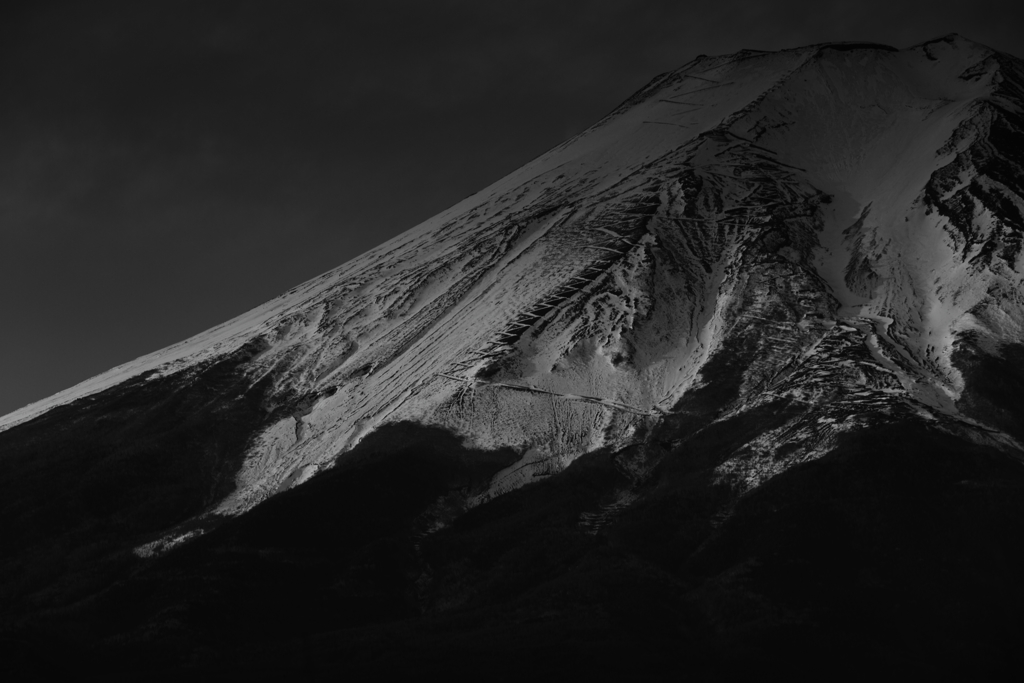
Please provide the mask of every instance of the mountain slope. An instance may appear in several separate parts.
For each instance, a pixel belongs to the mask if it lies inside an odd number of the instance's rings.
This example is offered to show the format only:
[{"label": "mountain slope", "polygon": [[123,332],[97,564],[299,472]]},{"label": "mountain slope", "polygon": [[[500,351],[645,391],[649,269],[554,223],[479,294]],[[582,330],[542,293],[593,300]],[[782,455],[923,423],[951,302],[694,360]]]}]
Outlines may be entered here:
[{"label": "mountain slope", "polygon": [[[657,78],[598,124],[428,222],[242,317],[5,417],[0,437],[5,547],[14,548],[1,580],[19,634],[39,624],[110,622],[96,632],[128,661],[143,661],[172,641],[183,645],[165,664],[178,667],[212,638],[227,667],[244,659],[246,601],[259,594],[289,624],[300,618],[347,656],[385,620],[433,619],[456,635],[431,645],[428,625],[399,627],[416,649],[450,651],[467,637],[482,654],[507,646],[487,629],[540,621],[558,643],[575,637],[581,662],[627,631],[655,656],[664,650],[658,623],[699,651],[704,645],[757,659],[772,628],[838,635],[843,618],[882,662],[931,656],[939,646],[963,647],[963,663],[989,644],[953,625],[959,613],[1000,624],[984,601],[1021,600],[1011,578],[1022,561],[1007,545],[1020,523],[1023,389],[1024,64],[952,35],[906,50],[851,43],[703,58]],[[923,640],[891,633],[898,645],[863,638],[893,607],[871,593],[919,596],[911,574],[947,596]],[[936,575],[933,564],[953,561],[943,539],[975,560]],[[301,578],[311,583],[299,607],[278,593]],[[990,597],[958,592],[962,581],[991,581]],[[511,629],[531,653],[544,650],[525,625]],[[999,565],[984,579],[975,564],[994,554]],[[840,579],[862,606],[836,598]],[[828,575],[820,591],[801,584]],[[603,596],[589,612],[587,591]]]}]

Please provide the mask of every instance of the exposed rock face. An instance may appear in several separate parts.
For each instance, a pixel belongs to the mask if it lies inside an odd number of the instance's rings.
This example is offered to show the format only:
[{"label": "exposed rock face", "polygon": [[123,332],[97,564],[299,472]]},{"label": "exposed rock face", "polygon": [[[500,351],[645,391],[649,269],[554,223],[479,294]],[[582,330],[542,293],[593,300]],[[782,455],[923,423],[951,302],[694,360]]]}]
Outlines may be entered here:
[{"label": "exposed rock face", "polygon": [[[187,504],[159,506],[129,531],[109,531],[144,556],[155,555],[220,523],[333,468],[355,467],[360,442],[384,426],[407,423],[444,428],[477,452],[505,453],[452,489],[439,488],[409,519],[419,538],[443,528],[468,510],[560,473],[586,453],[607,453],[616,474],[590,509],[573,511],[581,534],[602,535],[633,508],[652,509],[681,459],[700,464],[702,486],[717,492],[705,522],[715,529],[731,517],[739,499],[792,469],[885,433],[942,435],[998,459],[1024,457],[1023,404],[1013,396],[1024,338],[1024,63],[956,36],[904,50],[862,45],[830,45],[702,58],[655,80],[590,129],[424,224],[225,325],[108,373],[7,417],[0,441],[11,477],[35,467],[58,469],[61,448],[78,467],[91,468],[99,422],[114,421],[123,440],[144,429],[202,425],[184,448],[207,449],[220,414],[246,433],[197,460]],[[441,565],[419,585],[421,604],[451,607],[456,581]],[[179,457],[158,444],[138,452],[142,471]],[[185,394],[203,397],[167,413],[166,406]]]}]

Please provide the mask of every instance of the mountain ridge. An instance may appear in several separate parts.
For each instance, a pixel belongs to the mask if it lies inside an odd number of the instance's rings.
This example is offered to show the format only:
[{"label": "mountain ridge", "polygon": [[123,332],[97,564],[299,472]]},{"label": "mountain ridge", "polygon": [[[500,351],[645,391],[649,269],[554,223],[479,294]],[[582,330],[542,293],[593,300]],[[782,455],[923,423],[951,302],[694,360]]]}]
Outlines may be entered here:
[{"label": "mountain ridge", "polygon": [[[775,182],[795,180],[793,173],[802,171],[776,158],[775,161],[769,161],[765,154],[776,154],[763,145],[745,141],[741,130],[744,120],[759,115],[758,123],[751,129],[755,139],[764,142],[777,134],[757,127],[764,126],[766,112],[770,119],[771,101],[781,88],[804,92],[800,89],[801,84],[794,83],[800,79],[812,84],[821,83],[834,99],[842,86],[838,80],[836,86],[831,85],[831,79],[839,76],[829,76],[829,58],[823,50],[842,45],[842,50],[834,51],[836,55],[874,53],[878,46],[865,47],[863,44],[823,44],[799,48],[778,53],[759,53],[737,59],[735,55],[696,58],[689,64],[654,80],[594,126],[474,196],[478,199],[469,198],[433,220],[394,239],[351,262],[297,287],[288,293],[264,306],[170,348],[120,367],[55,397],[57,403],[104,388],[103,387],[142,372],[173,373],[175,369],[202,362],[202,359],[222,356],[224,351],[230,351],[247,340],[259,337],[276,359],[255,372],[268,373],[284,378],[285,385],[291,384],[294,388],[278,387],[279,400],[296,403],[290,418],[280,420],[277,427],[263,433],[259,438],[263,442],[250,448],[249,464],[254,464],[258,471],[239,480],[242,498],[222,505],[220,511],[245,510],[274,490],[278,490],[283,481],[297,483],[305,480],[334,459],[338,453],[345,452],[375,425],[380,424],[380,418],[373,418],[368,424],[358,410],[349,417],[342,418],[344,425],[340,428],[336,420],[344,413],[339,414],[337,408],[329,409],[325,418],[333,422],[324,430],[324,426],[315,426],[325,404],[356,400],[367,406],[365,409],[379,414],[397,412],[395,417],[404,416],[422,420],[437,421],[440,417],[440,424],[454,416],[455,423],[447,423],[459,432],[478,440],[483,436],[479,424],[469,422],[448,406],[442,408],[450,417],[422,415],[423,408],[416,408],[416,397],[409,394],[423,390],[424,383],[436,385],[438,382],[459,381],[458,377],[465,377],[466,366],[481,368],[482,362],[473,358],[487,358],[488,352],[506,356],[523,352],[516,348],[525,329],[536,337],[536,325],[532,322],[550,317],[547,311],[558,306],[549,305],[550,300],[556,303],[571,299],[574,291],[579,291],[587,280],[595,276],[595,268],[602,268],[600,258],[608,257],[611,264],[621,250],[623,253],[630,251],[628,246],[624,252],[614,245],[623,243],[631,245],[630,238],[646,245],[640,249],[657,249],[659,236],[651,232],[644,224],[651,220],[673,221],[677,219],[664,215],[664,210],[655,205],[666,200],[649,191],[646,195],[637,195],[637,183],[650,178],[650,169],[665,164],[665,159],[680,157],[680,153],[689,158],[692,168],[704,168],[692,182],[703,184],[716,177],[713,174],[720,171],[728,173],[742,164],[750,164],[753,170],[760,166],[771,171],[748,171],[747,174],[770,172]],[[384,391],[394,396],[383,403],[371,399],[369,404],[363,389],[349,387],[366,381],[370,386],[381,385],[370,377],[381,367],[386,373],[389,362],[404,355],[429,359],[431,354],[422,348],[425,339],[447,322],[454,311],[471,295],[480,296],[480,288],[484,288],[483,296],[487,296],[486,290],[493,288],[494,278],[500,277],[503,268],[508,273],[508,268],[524,262],[526,253],[537,250],[566,221],[579,224],[581,213],[612,207],[612,211],[619,211],[621,216],[637,216],[632,219],[634,228],[614,217],[611,220],[598,218],[588,229],[597,231],[600,242],[587,247],[591,252],[600,251],[600,258],[580,261],[591,264],[582,270],[570,263],[565,265],[578,271],[570,276],[576,280],[554,277],[550,273],[542,276],[551,280],[548,293],[528,294],[526,296],[538,296],[541,298],[533,304],[533,312],[513,313],[512,324],[484,343],[482,348],[479,341],[469,347],[470,355],[466,356],[466,350],[461,351],[462,358],[452,359],[457,364],[451,365],[451,360],[446,362],[431,361],[435,366],[433,377],[417,379],[409,389],[403,389],[408,384],[402,380],[386,382]],[[717,98],[704,105],[687,105],[684,114],[693,108],[720,106],[721,94],[733,89],[710,78],[716,70],[735,70],[738,62],[759,64],[765,60],[772,60],[769,67],[761,66],[753,72],[751,87],[744,89],[735,104],[727,104],[727,114],[721,116],[717,111],[712,114],[707,124],[698,121],[687,139],[685,131],[682,147],[661,131],[660,140],[655,140],[655,144],[666,145],[660,155],[647,156],[645,161],[621,179],[610,184],[603,180],[604,189],[587,189],[593,182],[585,179],[565,187],[569,194],[548,207],[546,200],[530,199],[530,183],[536,183],[539,177],[550,177],[561,169],[579,165],[581,153],[586,156],[594,153],[589,151],[596,144],[588,138],[600,137],[609,125],[623,125],[623,117],[629,117],[629,112],[642,105],[662,111],[666,104],[679,108],[671,101],[671,97],[691,97],[692,100],[711,95]],[[418,290],[409,289],[408,284],[398,286],[410,293],[390,298],[376,292],[372,300],[360,295],[370,282],[363,282],[368,277],[381,277],[374,274],[376,258],[394,261],[399,270],[392,270],[401,281],[402,262],[414,264],[415,252],[401,256],[429,234],[431,239],[444,239],[445,232],[453,230],[466,234],[466,227],[456,227],[459,224],[443,220],[445,216],[457,215],[463,224],[474,225],[474,217],[489,206],[508,201],[494,196],[505,186],[519,186],[518,200],[527,195],[526,204],[520,210],[512,207],[522,204],[522,200],[497,213],[491,219],[475,220],[476,244],[466,256],[458,256],[457,251],[462,246],[448,247],[442,259],[455,259],[455,262],[442,265],[442,261],[432,260],[436,265],[433,274],[425,279],[421,275],[414,275],[415,286]],[[881,277],[870,264],[879,256],[849,255],[849,248],[843,244],[837,230],[825,230],[841,242],[825,248],[833,252],[832,261],[821,261],[822,256],[809,254],[807,247],[802,248],[806,253],[798,258],[819,260],[816,266],[820,278],[824,269],[829,271],[842,267],[841,261],[846,260],[848,272],[843,276],[837,272],[835,276],[828,275],[826,291],[822,295],[854,297],[851,300],[868,301],[853,294],[846,284],[861,288],[856,277],[848,270],[857,262],[859,271],[871,282],[878,282]],[[547,386],[537,385],[534,389],[558,397],[568,397],[567,400],[591,401],[594,405],[603,401],[605,406],[621,406],[619,409],[656,415],[666,410],[661,404],[670,403],[672,399],[664,397],[651,406],[648,399],[608,396],[608,391],[614,393],[623,389],[614,377],[609,379],[613,382],[605,390],[597,390],[595,396],[592,389],[585,392],[557,380],[547,381]],[[984,65],[996,58],[996,52],[974,44],[958,36],[949,36],[895,53],[886,48],[885,52],[898,56],[923,52],[929,61],[940,61],[933,54],[938,49],[951,49],[957,56],[965,54],[968,61],[974,59],[975,80],[985,79]],[[336,320],[335,314],[341,307],[365,306],[361,315],[378,328],[382,326],[374,321],[374,311],[380,309],[387,319],[397,316],[398,325],[385,324],[382,329],[393,328],[391,332],[368,332],[373,340],[368,347],[359,336],[367,336],[368,331],[358,332],[359,329],[365,329],[365,324],[354,321],[355,330],[344,329],[354,325]],[[731,214],[719,214],[703,219],[697,212],[701,209],[686,208],[681,219],[691,221],[705,221],[713,224],[722,224],[725,230],[739,226],[741,221],[774,221],[771,213],[761,215],[731,218],[736,215],[734,208]],[[814,192],[824,198],[821,187],[801,187],[799,183],[781,186],[773,201],[784,203],[803,193],[803,208],[800,211],[813,213],[820,210],[808,203]],[[717,156],[728,151],[716,151],[703,166],[693,166],[693,161],[702,155],[692,145],[725,144],[725,150],[732,150],[732,156],[736,161],[718,165],[719,171],[711,170]],[[899,63],[880,65],[884,72],[872,77],[878,79],[869,83],[869,92],[887,79],[895,84],[885,86],[892,92],[892,88],[901,88],[898,78],[909,73],[906,66]],[[561,451],[569,450],[561,458],[563,465],[578,454],[597,446],[599,442],[578,442],[576,446],[565,443],[538,452],[539,457],[547,458]],[[498,251],[506,254],[497,260],[492,260],[481,269],[478,266],[469,278],[459,276],[453,268],[464,269],[466,264],[488,260],[481,250],[494,248],[495,230],[504,231],[496,244]],[[469,381],[476,382],[476,386],[506,387],[515,391],[530,391],[534,382],[517,381],[485,384],[486,379],[469,372]],[[685,361],[692,369],[685,371],[689,379],[684,379],[681,386],[694,382],[702,358],[706,359],[716,343],[713,339],[698,355]],[[495,437],[493,444],[516,445],[522,449],[523,439],[544,439],[544,430],[531,437],[513,432]],[[928,200],[936,209],[955,222],[957,213],[942,200],[941,190],[929,190]],[[5,419],[7,428],[47,408],[46,401],[16,412]],[[268,461],[269,451],[309,451],[311,447],[307,442],[312,438],[322,443],[313,446],[314,453],[303,456],[296,453],[276,463]],[[629,134],[651,137],[643,128],[686,126],[653,118],[640,121],[640,129]],[[316,357],[312,366],[299,372],[289,354],[307,355],[307,360],[303,362],[309,366],[309,349],[314,349]],[[614,189],[618,186],[625,190],[625,196],[634,196],[622,208],[615,209],[615,197],[621,190]],[[946,130],[935,135],[936,142],[946,143],[950,154],[954,149],[948,146],[953,131]],[[833,139],[826,131],[808,136],[808,131],[801,133],[801,139]],[[945,403],[945,411],[955,410],[940,396],[927,401],[935,406]],[[818,174],[818,184],[830,182],[827,177],[833,172],[825,166],[825,176]],[[849,181],[836,178],[840,185],[826,187],[834,193],[841,186],[846,187]],[[474,330],[494,323],[483,323],[482,320],[470,319]],[[602,150],[609,143],[598,142],[596,147],[599,157],[610,153]],[[795,148],[792,142],[780,145],[790,157]],[[832,110],[831,118],[818,118],[811,121],[829,121],[839,116],[838,110]],[[810,247],[816,241],[809,233],[801,238]],[[817,313],[819,320],[831,319],[829,312],[820,310]],[[648,258],[644,253],[638,255],[635,247],[627,258]],[[290,342],[286,337],[296,329],[304,330]],[[718,135],[725,135],[731,142],[711,142]],[[451,393],[443,387],[431,387],[433,393]],[[858,247],[865,243],[865,235],[858,234],[856,241]],[[613,174],[622,172],[617,170],[622,164],[614,158]],[[383,357],[373,351],[391,347]],[[750,180],[729,181],[749,187]],[[988,68],[989,81],[999,69]],[[672,94],[673,88],[690,92],[690,94]],[[737,156],[736,149],[745,145],[746,152]],[[437,287],[447,290],[439,298],[430,291],[442,292]],[[696,336],[709,335],[706,325]],[[425,308],[413,299],[423,299],[426,292]],[[296,372],[309,378],[296,382]],[[932,368],[948,375],[950,368]],[[978,99],[969,95],[963,106]],[[281,364],[294,366],[289,371],[280,369]],[[384,278],[393,277],[386,274],[393,266],[384,267]],[[697,329],[692,327],[688,335],[692,340]],[[849,153],[840,151],[840,159],[847,159]],[[869,208],[865,208],[860,220],[867,218]],[[602,370],[591,367],[587,372],[598,372],[600,377]],[[584,176],[598,172],[591,166]],[[612,358],[623,355],[616,351],[610,351]],[[497,302],[499,311],[508,304]],[[302,397],[287,398],[298,391]],[[690,72],[698,68],[704,76]],[[298,465],[288,465],[287,462],[298,460]],[[683,85],[685,82],[697,83],[699,86]],[[658,115],[672,117],[672,111]],[[601,312],[592,310],[590,315],[601,315]],[[398,395],[390,387],[400,387]],[[724,186],[719,192],[733,191]],[[305,296],[296,297],[295,294],[305,292]],[[626,327],[631,329],[632,323],[626,321]],[[920,76],[914,76],[918,82],[923,82]],[[425,248],[418,246],[412,248],[422,251]],[[602,219],[609,227],[601,227]],[[273,347],[282,347],[274,354]],[[613,150],[618,143],[610,142]],[[423,268],[413,265],[413,271]],[[551,190],[550,186],[545,187],[545,193]],[[961,138],[969,133],[958,133]],[[340,383],[331,379],[340,377]],[[721,203],[720,197],[712,200]],[[529,408],[528,412],[535,411],[537,408]],[[356,296],[346,297],[346,292]],[[605,324],[615,324],[606,319]],[[433,399],[445,403],[445,399]],[[437,409],[427,408],[429,413]],[[711,267],[705,262],[703,268]],[[959,125],[968,125],[962,120]],[[930,144],[925,149],[938,145]],[[613,291],[610,296],[619,296]],[[563,172],[558,178],[566,177]],[[564,187],[568,181],[561,181]],[[936,183],[927,186],[932,189]],[[607,235],[611,241],[602,238]],[[692,288],[692,282],[685,285]],[[588,205],[594,206],[592,209],[586,208]],[[840,61],[846,58],[837,56]],[[709,323],[714,326],[713,318]],[[478,441],[484,445],[487,441]],[[573,152],[578,147],[580,152]]]},{"label": "mountain ridge", "polygon": [[[1019,60],[952,35],[903,50],[853,43],[703,58],[656,78],[598,123],[429,221],[235,319],[6,417],[0,430],[3,537],[18,554],[4,564],[0,582],[18,617],[62,633],[61,623],[101,624],[102,649],[140,664],[179,636],[183,646],[158,658],[175,671],[209,641],[223,666],[238,667],[252,632],[235,614],[249,614],[257,632],[279,617],[293,624],[308,603],[324,602],[307,628],[370,669],[383,662],[349,647],[381,629],[414,643],[409,666],[472,641],[482,654],[504,650],[493,623],[542,623],[583,662],[625,632],[655,658],[670,648],[656,625],[685,642],[701,671],[717,665],[702,646],[749,663],[783,645],[768,634],[777,627],[824,646],[852,619],[853,642],[889,664],[961,647],[964,667],[1001,628],[1020,631],[989,607],[997,594],[1018,605],[1013,573],[1024,561],[1007,543],[1022,525],[1024,349],[1024,191],[1024,71]],[[901,594],[920,607],[923,641],[887,624],[882,642],[869,632],[899,607]],[[983,602],[966,582],[982,581],[988,560],[1001,562]],[[510,630],[536,658],[544,649],[526,625]],[[273,604],[273,619],[246,612],[252,594]],[[974,635],[955,623],[967,613],[990,624]],[[939,595],[930,603],[912,582],[913,571]],[[449,642],[428,632],[434,619],[455,634]],[[870,610],[841,597],[846,585]],[[878,558],[899,558],[910,574]],[[50,501],[49,484],[66,500]]]}]

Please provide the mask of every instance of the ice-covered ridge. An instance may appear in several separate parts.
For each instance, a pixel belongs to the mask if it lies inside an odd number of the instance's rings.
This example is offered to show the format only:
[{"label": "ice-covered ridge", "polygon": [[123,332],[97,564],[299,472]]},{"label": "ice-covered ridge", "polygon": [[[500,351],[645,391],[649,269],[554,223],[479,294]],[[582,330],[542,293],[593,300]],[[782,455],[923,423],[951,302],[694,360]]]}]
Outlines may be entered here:
[{"label": "ice-covered ridge", "polygon": [[[450,257],[452,248],[462,249],[461,239],[469,237],[485,241],[497,231],[513,230],[517,220],[542,212],[549,206],[572,199],[585,204],[587,198],[616,192],[616,186],[637,182],[636,171],[647,162],[717,124],[719,118],[746,104],[771,77],[771,71],[760,69],[766,73],[749,73],[747,81],[729,89],[729,96],[710,100],[703,94],[705,111],[700,118],[689,117],[680,134],[655,124],[671,122],[672,115],[659,117],[660,98],[621,111],[446,211],[337,268],[296,287],[281,296],[234,319],[191,338],[118,367],[0,418],[0,429],[22,422],[51,408],[113,386],[132,377],[155,370],[162,375],[238,348],[248,339],[271,332],[282,320],[349,291],[378,287],[382,290],[420,284],[404,276]],[[669,96],[687,92],[686,83],[706,83],[703,76],[672,73],[673,86],[666,86],[659,94]],[[800,53],[781,54],[776,58],[789,62],[800,58]],[[690,68],[701,72],[699,63]]]},{"label": "ice-covered ridge", "polygon": [[[963,383],[950,357],[959,334],[971,329],[993,346],[1022,337],[1021,283],[1019,180],[991,170],[1007,166],[992,135],[1019,136],[1020,63],[955,36],[902,51],[847,45],[703,58],[656,80],[595,126],[428,222],[224,325],[122,367],[4,418],[4,427],[143,373],[183,373],[259,338],[264,348],[244,369],[256,380],[267,376],[290,410],[254,438],[233,494],[217,506],[220,512],[239,512],[329,466],[367,434],[388,421],[409,420],[449,427],[480,448],[515,447],[524,458],[498,475],[485,498],[560,470],[583,452],[637,443],[692,390],[709,381],[707,362],[726,348],[745,364],[737,398],[722,410],[721,419],[778,399],[808,406],[804,415],[753,442],[722,468],[722,476],[750,487],[793,463],[825,452],[843,430],[860,428],[879,416],[906,414],[957,429],[975,428],[955,407]],[[786,458],[774,457],[786,445],[801,444]]]}]

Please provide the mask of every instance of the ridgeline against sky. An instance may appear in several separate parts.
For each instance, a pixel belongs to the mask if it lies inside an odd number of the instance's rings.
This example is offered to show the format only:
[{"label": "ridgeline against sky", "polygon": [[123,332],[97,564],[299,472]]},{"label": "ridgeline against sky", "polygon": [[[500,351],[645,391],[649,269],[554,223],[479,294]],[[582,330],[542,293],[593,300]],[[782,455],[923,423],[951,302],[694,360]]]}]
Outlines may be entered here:
[{"label": "ridgeline against sky", "polygon": [[384,2],[337,10],[335,2],[24,2],[0,16],[0,134],[5,152],[0,162],[0,279],[8,330],[0,342],[0,415],[143,354],[184,339],[358,255],[469,195],[589,125],[651,78],[701,54],[724,54],[743,48],[776,49],[831,40],[867,40],[904,47],[955,30],[1008,53],[1024,54],[1011,2],[714,2],[525,2],[450,3]]},{"label": "ridgeline against sky", "polygon": [[[705,679],[745,680],[785,670],[830,671],[836,667],[985,677],[1019,658],[1024,608],[1024,494],[1024,61],[952,33],[905,49],[861,41],[697,57],[654,78],[593,125],[404,233],[228,321],[0,418],[0,676],[21,664],[37,678],[61,680],[84,673],[267,676],[473,673],[498,665],[521,680],[556,670],[636,677],[667,669]],[[389,178],[386,201],[400,201],[404,188]]]}]

